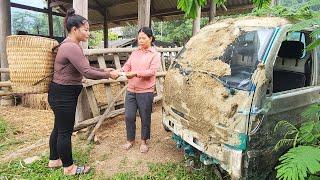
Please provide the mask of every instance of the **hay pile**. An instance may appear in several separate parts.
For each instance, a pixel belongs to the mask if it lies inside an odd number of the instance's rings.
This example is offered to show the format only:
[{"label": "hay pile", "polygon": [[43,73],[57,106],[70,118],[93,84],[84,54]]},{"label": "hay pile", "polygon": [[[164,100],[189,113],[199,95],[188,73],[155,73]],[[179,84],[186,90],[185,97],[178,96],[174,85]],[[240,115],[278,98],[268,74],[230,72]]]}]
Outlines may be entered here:
[{"label": "hay pile", "polygon": [[[103,105],[108,104],[107,100],[106,89],[104,84],[97,84],[99,85],[94,85],[93,88],[94,94],[96,98],[98,105]],[[114,98],[121,90],[123,86],[119,82],[117,83],[110,83],[112,97]],[[124,94],[119,97],[119,101],[124,99]]]},{"label": "hay pile", "polygon": [[48,101],[48,95],[47,93],[43,93],[41,94],[29,94],[23,95],[21,98],[23,108],[24,107],[28,107],[34,109],[45,110],[49,110],[51,109],[49,104]]},{"label": "hay pile", "polygon": [[[238,19],[227,19],[205,27],[186,44],[185,50],[177,60],[182,69],[189,70],[190,74],[182,75],[178,69],[170,69],[167,74],[164,85],[164,100],[165,104],[183,113],[187,122],[182,122],[185,127],[198,133],[206,139],[218,139],[227,137],[218,137],[219,135],[217,127],[231,128],[240,118],[237,112],[249,109],[252,98],[252,94],[247,91],[237,90],[235,94],[231,95],[223,84],[209,75],[201,72],[209,72],[219,77],[231,74],[231,70],[229,65],[220,59],[223,55],[227,47],[234,42],[236,38],[240,35],[240,30],[251,31],[259,26],[268,27],[273,27],[289,23],[285,19],[265,17],[264,18],[250,17],[243,17]],[[259,86],[265,85],[266,79],[263,66],[262,66],[253,73],[259,76],[252,81]],[[252,26],[252,28],[244,28],[241,26]]]}]

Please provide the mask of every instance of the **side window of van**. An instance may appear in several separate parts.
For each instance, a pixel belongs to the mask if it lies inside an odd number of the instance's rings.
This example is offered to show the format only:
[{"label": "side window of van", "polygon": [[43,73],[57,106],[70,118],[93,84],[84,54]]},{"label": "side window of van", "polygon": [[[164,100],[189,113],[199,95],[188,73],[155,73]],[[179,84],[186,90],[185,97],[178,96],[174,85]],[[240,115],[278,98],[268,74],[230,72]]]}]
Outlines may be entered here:
[{"label": "side window of van", "polygon": [[304,32],[291,32],[287,34],[287,38],[282,43],[278,52],[276,60],[273,71],[273,93],[281,92],[299,88],[310,86],[312,76],[312,57],[310,53],[305,50],[306,45],[306,37],[309,35]]}]

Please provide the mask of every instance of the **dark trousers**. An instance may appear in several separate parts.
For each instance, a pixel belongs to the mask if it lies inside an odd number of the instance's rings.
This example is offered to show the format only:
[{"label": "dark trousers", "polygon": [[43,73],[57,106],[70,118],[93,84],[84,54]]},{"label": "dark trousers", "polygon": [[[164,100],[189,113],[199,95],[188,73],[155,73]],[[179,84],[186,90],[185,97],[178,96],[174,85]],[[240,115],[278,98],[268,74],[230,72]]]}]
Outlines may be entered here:
[{"label": "dark trousers", "polygon": [[53,160],[62,159],[63,167],[67,167],[73,164],[72,152],[71,137],[73,131],[75,120],[75,115],[78,97],[82,89],[82,85],[62,85],[54,83],[51,83],[49,89],[48,95],[48,99],[50,106],[54,113],[55,118],[54,121],[54,127],[51,134],[49,142],[50,150],[50,155],[49,159]]},{"label": "dark trousers", "polygon": [[135,93],[127,91],[125,101],[125,120],[126,124],[127,140],[131,141],[135,140],[136,128],[136,113],[138,109],[141,120],[141,138],[142,140],[146,140],[150,139],[150,135],[151,117],[154,94],[150,92],[146,93]]}]

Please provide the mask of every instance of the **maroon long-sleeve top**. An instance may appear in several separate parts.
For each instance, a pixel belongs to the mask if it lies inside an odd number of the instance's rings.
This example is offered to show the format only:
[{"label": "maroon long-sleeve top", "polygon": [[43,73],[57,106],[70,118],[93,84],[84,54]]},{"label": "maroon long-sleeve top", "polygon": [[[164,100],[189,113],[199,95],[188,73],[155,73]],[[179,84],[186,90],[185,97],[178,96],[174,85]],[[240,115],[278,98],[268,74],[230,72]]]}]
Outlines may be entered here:
[{"label": "maroon long-sleeve top", "polygon": [[70,38],[66,38],[60,46],[57,53],[54,64],[54,70],[55,72],[53,78],[53,82],[64,85],[81,85],[83,76],[89,79],[105,79],[110,77],[110,74],[106,72],[102,69],[90,66],[88,59],[86,58],[80,45],[74,42]]}]

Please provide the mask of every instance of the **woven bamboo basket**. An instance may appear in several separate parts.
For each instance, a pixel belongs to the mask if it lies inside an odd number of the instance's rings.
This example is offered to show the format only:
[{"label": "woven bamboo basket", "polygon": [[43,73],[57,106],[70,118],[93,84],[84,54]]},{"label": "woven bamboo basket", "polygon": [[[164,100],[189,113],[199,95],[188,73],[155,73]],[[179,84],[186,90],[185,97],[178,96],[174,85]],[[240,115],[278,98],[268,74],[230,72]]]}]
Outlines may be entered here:
[{"label": "woven bamboo basket", "polygon": [[41,79],[47,76],[53,72],[54,56],[53,58],[52,48],[58,45],[58,42],[55,40],[47,38],[35,36],[17,35],[7,36],[7,56],[9,67],[10,75],[10,79],[12,83],[12,91],[15,93],[42,93],[48,91],[48,86],[52,79],[52,77],[47,78],[37,85],[32,85]]}]

